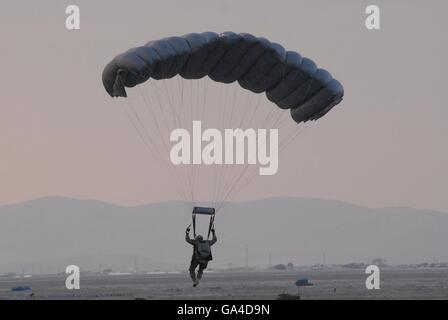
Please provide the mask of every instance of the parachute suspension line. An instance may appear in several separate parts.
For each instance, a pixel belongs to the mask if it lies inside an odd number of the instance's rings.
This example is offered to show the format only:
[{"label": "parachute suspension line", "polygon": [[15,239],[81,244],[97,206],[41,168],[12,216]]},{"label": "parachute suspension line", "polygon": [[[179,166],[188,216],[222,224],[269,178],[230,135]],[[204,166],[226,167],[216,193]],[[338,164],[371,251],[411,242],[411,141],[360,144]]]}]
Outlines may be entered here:
[{"label": "parachute suspension line", "polygon": [[[222,204],[222,200],[224,196],[228,193],[230,189],[232,189],[234,184],[235,184],[238,179],[238,168],[235,168],[235,170],[229,172],[227,181],[223,181],[220,196],[219,194],[219,199],[221,199],[220,204]],[[256,118],[257,113],[254,113],[252,117],[250,117],[249,122],[244,128],[248,127],[252,127],[254,122],[254,118]],[[243,123],[244,119],[245,118],[241,117],[238,128],[244,129],[243,128]],[[245,105],[246,101],[242,101],[241,105],[242,104],[246,106],[243,107],[247,110],[251,107],[251,104]],[[242,169],[240,171],[244,172],[246,167],[249,166],[250,161],[247,163],[242,165]]]},{"label": "parachute suspension line", "polygon": [[141,139],[143,143],[150,152],[151,153],[156,156],[158,155],[157,152],[154,151],[151,145],[148,144],[142,133],[135,122],[129,110],[129,102],[127,102],[128,106],[125,106],[120,100],[122,107],[122,108],[127,118],[138,135]]},{"label": "parachute suspension line", "polygon": [[[304,126],[302,131],[304,131],[311,126],[311,122],[307,121],[309,122],[304,123]],[[288,140],[285,144],[285,145],[289,144]],[[296,138],[294,137],[293,136],[291,140],[293,140]],[[329,102],[332,100],[327,100],[327,102]]]},{"label": "parachute suspension line", "polygon": [[[149,97],[147,96],[145,91],[138,87],[138,88],[143,100],[143,103],[146,107],[147,112],[148,110],[149,116],[149,117],[153,123],[154,123],[159,136],[162,141],[163,139],[162,144],[164,141],[164,135],[157,120],[158,117],[156,115],[152,107],[151,106],[152,104]],[[173,172],[174,170],[173,175],[177,178],[176,180],[181,183],[181,182],[185,183],[185,181],[180,180],[176,173],[176,168],[169,165],[167,165]],[[167,150],[169,148],[165,147],[166,151]],[[162,162],[164,162],[163,160],[162,158]],[[149,126],[152,127],[154,126]]]},{"label": "parachute suspension line", "polygon": [[[247,114],[249,114],[249,110],[252,108],[252,104],[254,99],[254,95],[253,94],[249,94],[249,91],[247,91],[249,95],[249,101],[248,106],[244,106],[244,111],[243,115],[240,119],[239,126],[239,128],[242,128],[242,126],[246,119]],[[255,115],[255,112],[254,113]]]},{"label": "parachute suspension line", "polygon": [[[194,119],[202,121],[203,120],[200,116],[201,106],[200,104],[201,100],[201,94],[200,96],[201,90],[200,91],[201,84],[201,80],[199,79],[195,81],[196,83],[196,97],[194,107]],[[199,179],[200,170],[201,166],[198,166],[194,165],[193,168],[193,192],[196,199],[197,191],[197,186]]]},{"label": "parachute suspension line", "polygon": [[189,99],[190,105],[189,104],[190,113],[189,111],[190,119],[190,123],[194,120],[193,117],[193,81],[189,81],[190,87],[190,94]]},{"label": "parachute suspension line", "polygon": [[[218,106],[217,118],[216,119],[217,123],[216,125],[218,129],[221,129],[223,120],[221,119],[225,116],[223,115],[227,102],[227,98],[229,86],[220,86],[221,90],[221,96],[219,100],[220,104],[220,106]],[[215,180],[213,192],[213,198],[214,202],[218,202],[218,184],[220,180],[219,179],[222,167],[218,166],[215,171]]]},{"label": "parachute suspension line", "polygon": [[[179,111],[180,117],[180,123],[182,124],[186,124],[188,120],[187,118],[187,114],[186,110],[187,106],[186,104],[185,93],[186,89],[183,81],[179,78],[178,79],[180,94],[180,101],[179,105],[180,113]],[[184,178],[188,181],[188,171],[186,170],[182,170],[181,168],[181,173]]]},{"label": "parachute suspension line", "polygon": [[[246,125],[245,117],[242,117],[240,122],[239,124],[239,128],[243,128],[243,126],[244,124],[244,127],[248,127],[252,124],[253,124],[256,113],[257,115],[258,108],[260,105],[261,99],[261,95],[259,95],[255,105],[255,108],[253,114],[255,116],[249,117],[249,119]],[[245,109],[248,110],[251,108],[252,104],[253,103],[249,103],[249,106]],[[253,99],[253,95],[250,95],[251,102]],[[246,113],[249,114],[249,112]]]},{"label": "parachute suspension line", "polygon": [[192,215],[192,221],[193,233],[193,237],[196,238],[196,215],[194,212]]},{"label": "parachute suspension line", "polygon": [[[190,86],[189,95],[189,122],[190,124],[194,120],[193,115],[193,85],[192,81],[188,81]],[[190,190],[192,205],[194,201],[193,185],[192,176],[192,175],[194,163],[193,163],[189,165],[192,167],[190,168],[186,167],[187,178],[189,182],[190,186],[189,190]]]},{"label": "parachute suspension line", "polygon": [[126,100],[128,106],[138,123],[142,129],[143,135],[147,140],[148,141],[153,145],[155,144],[151,138],[151,134],[148,132],[146,127],[142,121],[138,113],[129,99]]},{"label": "parachute suspension line", "polygon": [[[167,126],[166,125],[168,122],[165,115],[164,109],[161,102],[159,94],[159,90],[155,85],[154,87],[150,85],[150,89],[153,91],[156,98],[157,103],[155,104],[158,106],[159,110],[162,115],[163,119],[163,123],[165,123],[165,130]],[[160,138],[165,148],[165,151],[168,152],[168,146],[167,146],[161,129],[160,132]]]},{"label": "parachute suspension line", "polygon": [[[195,117],[196,109],[196,105],[195,98],[196,94],[195,81],[191,81],[191,100],[190,98],[191,104],[191,123],[196,120],[196,115]],[[196,166],[193,162],[193,164],[191,164],[190,176],[191,186],[191,194],[192,198],[193,206],[195,205],[195,183],[194,178],[195,180],[195,172]]]},{"label": "parachute suspension line", "polygon": [[[239,172],[237,170],[235,174],[231,175],[231,178],[225,183],[225,187],[222,188],[224,197],[220,204],[220,208],[225,200],[224,199],[228,198],[232,191],[236,186],[250,167],[250,163],[255,159],[252,158],[256,155],[252,155],[252,156],[245,165],[243,165]],[[269,112],[264,117],[264,122],[262,126],[268,128],[272,128],[272,125],[268,126],[268,123],[273,120],[273,115],[276,111],[281,110],[280,116],[284,114],[283,110],[276,108],[270,108]],[[250,125],[253,126],[255,117],[255,113],[254,115],[250,120],[248,126]],[[258,110],[259,104],[256,105],[256,110]]]},{"label": "parachute suspension line", "polygon": [[[171,112],[172,119],[174,120],[174,125],[177,127],[179,127],[179,121],[177,115],[177,114],[174,103],[174,95],[172,92],[171,87],[171,83],[172,82],[168,81],[169,85],[164,86],[167,88],[167,94],[166,94],[169,106],[169,108]],[[163,79],[163,83],[166,84],[166,79]]]},{"label": "parachute suspension line", "polygon": [[274,108],[270,108],[269,112],[268,113],[265,118],[261,127],[264,128],[268,128],[268,124],[271,119],[272,121],[273,115],[274,115],[277,110],[278,112],[278,110]]},{"label": "parachute suspension line", "polygon": [[[283,119],[287,119],[290,112],[285,112],[283,109],[275,108],[269,111],[265,118],[264,122],[263,127],[271,128],[275,128],[278,123]],[[250,158],[252,159],[248,159],[248,164],[243,167],[234,177],[231,181],[230,188],[224,188],[224,190],[228,190],[227,194],[225,194],[220,206],[221,207],[225,200],[231,195],[233,191],[243,178],[245,175],[250,177],[250,167],[249,163],[253,161],[253,157]],[[276,117],[274,117],[275,112],[278,112],[280,114]],[[264,148],[267,141],[261,146],[258,148]],[[296,124],[295,124],[293,134],[296,130]],[[253,177],[256,173],[256,168],[254,171]],[[256,109],[258,109],[258,105],[257,103]],[[272,124],[268,123],[272,122]],[[280,148],[280,146],[277,147]]]},{"label": "parachute suspension line", "polygon": [[[255,172],[250,176],[248,176],[248,179],[243,183],[239,184],[237,188],[234,188],[230,189],[223,199],[220,205],[217,209],[217,211],[219,211],[226,205],[226,201],[232,193],[235,190],[244,188],[246,186],[253,180],[257,173],[255,169]],[[298,136],[302,133],[303,133],[306,128],[306,126],[302,126],[301,130],[299,130],[292,135],[292,140],[290,136],[287,142],[287,143],[282,146],[279,145],[278,150],[280,154],[280,150],[292,141]],[[244,173],[243,173],[241,174],[240,174],[235,184],[236,186],[242,177],[243,177]],[[250,167],[246,167],[245,166],[244,171],[248,169]]]},{"label": "parachute suspension line", "polygon": [[[153,154],[159,162],[164,162],[160,160],[160,156],[152,147],[145,138],[141,131],[138,127],[133,118],[127,107],[121,102],[122,108],[127,118],[138,135],[149,152]],[[178,194],[178,195],[181,199],[185,199],[185,195],[183,195],[181,191],[176,187],[175,190]],[[126,101],[129,107],[130,104],[129,101]]]},{"label": "parachute suspension line", "polygon": [[[144,144],[150,152],[154,154],[157,160],[164,165],[166,173],[170,174],[171,172],[168,165],[164,162],[160,155],[157,151],[157,146],[155,142],[151,139],[151,135],[147,134],[147,139],[145,139],[145,135],[142,133],[147,133],[144,125],[140,119],[140,118],[129,98],[125,100],[127,105],[127,109],[122,103],[122,106],[124,106],[125,113],[127,117],[136,131],[139,136],[142,140]],[[129,111],[130,109],[140,125],[144,131],[140,130],[137,124],[133,119]],[[179,191],[177,184],[175,190],[177,192],[181,199],[188,199],[183,195],[182,191]],[[177,179],[176,175],[173,173],[174,178]],[[148,140],[151,142],[151,146],[149,145]]]},{"label": "parachute suspension line", "polygon": [[214,226],[215,214],[213,214],[210,219],[208,231],[207,236],[207,240],[209,240],[211,231]]},{"label": "parachute suspension line", "polygon": [[246,109],[245,111],[249,110],[254,107],[254,111],[253,114],[255,116],[250,117],[248,122],[246,125],[245,120],[245,118],[246,114],[250,114],[247,111],[243,118],[242,116],[240,123],[239,124],[239,128],[243,128],[243,122],[244,124],[244,128],[251,126],[253,124],[256,113],[257,115],[258,108],[260,105],[261,99],[261,95],[259,95],[257,100],[255,106],[252,105],[252,101],[254,100],[252,94],[250,94],[250,101],[248,107],[244,108]]},{"label": "parachute suspension line", "polygon": [[[230,96],[231,92],[231,85],[226,85],[224,104],[222,108],[223,112],[222,111],[222,116],[219,120],[220,122],[219,128],[223,131],[224,131],[227,124],[226,119],[227,119],[225,110],[229,108],[228,104],[230,104],[231,98]],[[224,184],[223,181],[223,175],[225,178],[225,173],[227,168],[225,164],[221,164],[219,167],[219,174],[216,192],[215,198],[219,201],[222,190]],[[234,86],[233,89],[235,90]]]},{"label": "parachute suspension line", "polygon": [[[196,99],[198,92],[197,85],[196,87],[194,86],[196,81],[191,81],[191,113],[192,121],[198,120],[196,118],[196,112],[197,106]],[[196,165],[193,163],[191,166],[190,174],[191,188],[191,192],[193,203],[193,207],[195,204],[195,179]]]},{"label": "parachute suspension line", "polygon": [[232,108],[230,114],[230,119],[229,124],[231,124],[232,123],[234,111],[237,97],[237,90],[235,85],[233,85],[233,90],[232,105],[231,103]]},{"label": "parachute suspension line", "polygon": [[[286,140],[286,142],[284,141],[279,143],[278,150],[279,155],[282,149],[283,150],[289,143],[293,141],[300,135],[308,128],[307,124],[303,124],[299,130],[295,131],[293,131],[293,134],[289,136]],[[239,184],[239,188],[242,189],[244,188],[251,183],[256,176],[256,171],[249,176]]]},{"label": "parachute suspension line", "polygon": [[[228,86],[223,86],[222,95],[220,96],[224,96],[219,100],[222,104],[218,111],[217,124],[217,128],[222,129],[222,125],[225,112],[225,108],[227,103],[228,90]],[[219,186],[218,185],[221,180],[222,172],[222,164],[217,168],[216,172],[213,195],[213,199],[217,199],[218,195]]]},{"label": "parachute suspension line", "polygon": [[[215,196],[216,192],[217,184],[218,170],[213,170],[212,188],[212,192],[211,196],[212,204],[213,207],[216,207],[216,200]],[[223,99],[224,86],[218,86],[219,93],[218,94],[219,102],[223,101],[222,97]],[[221,111],[219,107],[216,113],[216,126],[218,127],[219,112]]]},{"label": "parachute suspension line", "polygon": [[[297,135],[301,134],[304,131],[311,126],[311,122],[307,121],[309,122],[307,122],[303,124],[301,132],[297,132],[295,136],[294,134],[289,137],[289,141],[290,140],[293,141]],[[283,148],[282,145],[283,143],[285,146],[285,147],[291,142],[286,140],[288,140],[288,139],[285,139],[285,141],[281,142],[279,147],[279,151]],[[284,122],[287,119],[283,119],[280,123],[280,124]],[[327,100],[327,102],[330,102],[332,100]]]},{"label": "parachute suspension line", "polygon": [[[203,122],[202,107],[203,97],[201,97],[201,88],[201,84],[204,80],[199,79],[193,82],[196,82],[194,93],[193,102],[193,111],[192,116],[195,121],[198,120]],[[200,200],[197,196],[200,192],[200,181],[201,165],[197,165],[193,164],[192,167],[192,174],[193,194],[195,195],[195,199]],[[199,189],[198,187],[199,184]]]},{"label": "parachute suspension line", "polygon": [[[163,80],[165,90],[163,90],[156,85],[152,89],[155,93],[160,111],[164,119],[165,123],[167,123],[167,117],[161,102],[160,93],[163,93],[170,107],[171,117],[168,116],[168,118],[172,119],[176,127],[180,127],[186,118],[186,114],[185,109],[189,107],[190,111],[189,120],[193,121],[197,115],[197,107],[199,99],[199,80],[196,86],[196,91],[191,80],[190,82],[190,88],[188,97],[189,105],[185,105],[184,83],[177,78],[177,88],[180,94],[175,94],[176,88],[170,81]],[[185,168],[185,170],[180,169],[180,174],[183,178],[185,186],[185,190],[189,190],[191,203],[195,204],[195,194],[198,169],[193,163],[192,168]],[[163,135],[159,129],[159,134],[164,143],[165,141]],[[176,95],[180,97],[178,102],[175,98]],[[168,146],[166,146],[165,151],[168,152]],[[152,117],[155,119],[158,117]]]},{"label": "parachute suspension line", "polygon": [[178,79],[180,95],[180,113],[179,111],[180,117],[180,121],[181,123],[185,123],[184,119],[185,120],[186,119],[185,112],[184,91],[184,82],[177,78]]},{"label": "parachute suspension line", "polygon": [[159,125],[156,115],[152,107],[153,104],[152,104],[150,99],[143,90],[139,87],[138,88],[138,89],[141,95],[145,106],[147,111],[149,114],[150,119],[154,122],[155,126],[156,129],[160,138],[162,138],[163,135],[162,130]]},{"label": "parachute suspension line", "polygon": [[[254,114],[257,114],[259,107],[261,104],[261,95],[259,95],[258,98],[257,102],[255,106]],[[253,117],[249,117],[249,121],[253,120]]]},{"label": "parachute suspension line", "polygon": [[[218,189],[219,191],[216,197],[216,198],[221,199],[222,199],[221,194],[223,194],[224,195],[228,189],[229,183],[231,183],[234,179],[233,177],[235,174],[232,175],[228,174],[228,178],[226,182],[223,181],[219,184],[222,186]],[[252,117],[249,118],[249,122],[248,125],[252,122],[256,115],[256,113],[254,113]],[[239,127],[237,128],[242,128],[243,118],[240,120]],[[250,104],[249,106],[245,106],[246,110],[250,108]],[[218,205],[222,204],[222,200],[220,200]],[[234,106],[234,104],[232,107],[233,110]],[[235,104],[235,99],[234,102]],[[258,102],[260,101],[259,99]]]},{"label": "parachute suspension line", "polygon": [[158,117],[153,112],[153,118],[158,130],[159,135],[160,139],[162,142],[165,149],[165,151],[168,155],[169,149],[169,148],[166,141],[165,140],[165,136],[163,131],[164,129],[165,133],[169,133],[169,127],[167,119],[167,115],[165,113],[160,97],[159,92],[166,93],[155,86],[154,87],[150,85],[150,88],[153,92],[156,98],[157,103],[154,105],[157,105],[159,110],[162,115],[163,119],[163,122],[166,124],[161,128],[158,124],[157,119]]},{"label": "parachute suspension line", "polygon": [[[144,134],[154,147],[156,151],[158,161],[162,163],[166,169],[165,173],[169,174],[167,175],[172,175],[172,178],[177,181],[177,185],[182,183],[182,182],[176,174],[174,168],[164,161],[164,159],[157,151],[157,145],[155,141],[151,138],[152,136],[147,130],[147,126],[144,125],[143,121],[142,121],[133,105],[130,105],[131,109],[138,121],[140,125],[143,129]],[[187,199],[188,199],[185,195],[180,198]],[[130,100],[127,100],[129,104],[130,104]],[[153,119],[156,121],[157,117]]]},{"label": "parachute suspension line", "polygon": [[[157,132],[162,142],[164,148],[165,146],[165,150],[168,150],[164,139],[162,130],[157,120],[158,118],[155,113],[155,112],[151,106],[153,105],[150,99],[147,95],[145,91],[138,87],[140,93],[143,100],[143,104],[144,104],[151,120],[155,125],[150,128],[155,127]],[[167,167],[168,171],[172,174],[177,182],[177,187],[183,183],[185,184],[184,179],[180,179],[176,173],[176,169],[171,166],[165,162],[158,152],[157,152],[159,161],[163,163],[165,167]],[[184,195],[181,199],[187,200],[188,198]],[[153,143],[157,151],[157,143],[153,142]],[[149,133],[149,139],[151,139],[151,135]],[[145,128],[148,126],[141,125]]]},{"label": "parachute suspension line", "polygon": [[[219,184],[218,189],[218,199],[220,199],[220,195],[226,190],[225,188],[228,184],[228,180],[232,177],[231,173],[232,173],[231,167],[227,166],[224,164],[222,164],[223,170],[223,178]],[[228,121],[228,126],[231,126],[233,119],[233,115],[237,98],[237,89],[235,85],[233,85],[231,105],[231,110],[230,115]]]},{"label": "parachute suspension line", "polygon": [[[202,106],[201,119],[205,119],[207,105],[209,90],[209,81],[211,81],[207,78],[204,78],[204,93]],[[212,200],[214,199],[207,199],[207,197],[203,197],[208,201]],[[208,188],[207,189],[208,191]]]},{"label": "parachute suspension line", "polygon": [[207,79],[205,79],[204,84],[204,95],[203,99],[202,108],[201,119],[203,119],[205,115],[206,104],[207,102],[209,82]]},{"label": "parachute suspension line", "polygon": [[[222,191],[219,196],[221,200],[222,199],[222,195],[228,190],[229,186],[231,187],[235,178],[235,176],[238,171],[238,167],[234,167],[235,170],[231,170],[225,175],[227,179],[228,180],[223,181],[223,184]],[[245,99],[243,98],[245,97],[241,97],[242,101],[239,103],[245,108],[247,109],[251,106],[247,104]],[[232,110],[236,109],[235,108],[236,101],[235,96],[236,98],[236,94],[235,92],[234,99],[234,100],[232,104]],[[246,127],[243,128],[242,123],[242,118],[237,128],[241,128],[243,131]],[[248,163],[241,165],[244,167],[249,165],[249,161]],[[251,122],[253,123],[253,119],[255,118],[255,114],[253,118],[252,116]],[[231,124],[233,120],[233,116],[231,119]],[[251,124],[250,127],[254,127]]]},{"label": "parachute suspension line", "polygon": [[[269,123],[274,117],[275,112],[279,112],[277,111],[281,109],[275,108],[271,108],[266,116],[265,116],[263,124],[261,127],[264,128],[274,128],[274,126],[273,125],[269,125]],[[233,192],[232,190],[236,187],[239,182],[244,176],[251,168],[248,165],[247,167],[243,167],[242,171],[237,175],[230,189],[229,196]],[[266,140],[264,144],[260,146],[257,146],[258,150],[260,148],[265,148]],[[247,160],[249,164],[253,159],[253,155],[252,158]],[[280,116],[281,116],[285,113],[284,112],[280,112]],[[256,169],[253,170],[256,172]]]},{"label": "parachute suspension line", "polygon": [[277,128],[277,130],[280,126],[278,125],[283,122],[283,120],[288,118],[289,114],[288,112],[279,112],[279,114],[275,121],[274,122],[273,121],[272,128]]},{"label": "parachute suspension line", "polygon": [[[171,119],[173,119],[174,124],[175,128],[179,128],[181,125],[179,118],[177,116],[178,113],[175,107],[176,103],[175,102],[175,95],[173,91],[175,90],[172,85],[171,81],[166,81],[166,79],[163,79],[163,83],[165,88],[166,88],[165,95],[168,101],[170,112],[171,110]],[[189,178],[187,174],[186,185],[191,187],[187,188],[190,190],[191,200],[191,205],[194,206],[195,202],[195,200],[194,183],[190,173],[190,177]],[[185,175],[182,175],[182,173],[180,173],[184,178],[185,180]],[[182,169],[179,170],[182,171]]]},{"label": "parachute suspension line", "polygon": [[[231,185],[230,188],[227,193],[224,197],[218,209],[219,210],[235,188],[235,187],[239,182],[249,167],[250,160],[248,163],[246,166],[245,165],[234,181]],[[269,127],[267,126],[269,122],[273,117],[272,116],[275,112],[275,111],[279,109],[274,108],[269,111],[269,112],[264,121],[262,127]],[[305,96],[307,95],[313,83],[314,79],[312,77],[307,86],[307,88],[305,92]],[[281,118],[282,118],[284,113],[283,113],[279,115],[279,117],[274,121],[273,125],[279,123]],[[287,144],[293,140],[297,136],[293,134],[291,139],[287,139]],[[279,144],[278,149],[280,149],[280,145]],[[268,126],[271,127],[272,129],[272,126]]]},{"label": "parachute suspension line", "polygon": [[[198,119],[202,121],[204,120],[206,102],[207,100],[207,95],[208,83],[207,79],[204,78],[197,81],[198,83],[197,107],[198,109]],[[195,194],[197,189],[198,191],[198,183],[200,188],[201,175],[202,169],[201,171],[201,166],[197,166],[194,178],[194,190]],[[201,91],[200,88],[201,82],[203,84],[203,88]],[[200,94],[200,93],[202,92],[203,93],[202,98]]]},{"label": "parachute suspension line", "polygon": [[301,129],[296,132],[294,132],[288,137],[282,141],[280,143],[278,148],[279,150],[279,152],[286,147],[299,136],[303,134],[309,127],[311,125],[308,123],[304,123],[306,124],[303,124]]},{"label": "parachute suspension line", "polygon": [[[184,171],[184,175],[186,178],[187,183],[190,196],[191,205],[194,207],[195,203],[195,197],[194,184],[192,176],[193,168],[187,168],[186,170],[182,170]],[[190,90],[190,111],[190,116],[193,117],[192,112],[193,114],[193,104],[192,95],[193,91],[191,87]],[[181,120],[179,124],[177,127],[180,127],[182,124]],[[182,104],[181,109],[185,109],[185,108],[184,104],[183,106]],[[194,166],[194,163],[190,165]]]},{"label": "parachute suspension line", "polygon": [[[306,122],[308,123],[300,124],[301,129],[297,130],[297,124],[294,123],[290,131],[279,143],[277,148],[279,153],[306,130],[310,127],[310,122]],[[248,174],[243,180],[244,172],[250,167],[245,167],[234,183],[235,190],[245,188],[255,177],[257,173],[256,169],[250,174]],[[273,127],[279,127],[287,120],[289,120],[289,112],[282,112],[283,110],[279,109],[275,109],[281,111],[281,114],[277,118],[272,126]],[[230,197],[230,195],[234,192],[233,187],[229,191],[224,197],[222,201],[220,206],[218,207],[217,211],[221,209],[225,205],[225,201]],[[235,186],[238,185],[238,187]]]},{"label": "parachute suspension line", "polygon": [[[190,123],[191,123],[195,120],[196,106],[195,100],[196,92],[197,91],[194,87],[194,81],[189,81],[190,83],[190,115],[191,119]],[[190,184],[190,190],[193,207],[195,204],[195,183],[194,179],[195,173],[195,169],[196,165],[192,162],[188,171],[189,178]]]}]

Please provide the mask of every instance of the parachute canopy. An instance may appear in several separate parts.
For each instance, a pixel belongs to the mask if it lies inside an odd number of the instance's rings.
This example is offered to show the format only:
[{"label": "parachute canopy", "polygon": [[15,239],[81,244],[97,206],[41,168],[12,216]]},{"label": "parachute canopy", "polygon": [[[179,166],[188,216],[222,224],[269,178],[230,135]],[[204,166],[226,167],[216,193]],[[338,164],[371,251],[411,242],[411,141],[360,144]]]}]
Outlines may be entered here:
[{"label": "parachute canopy", "polygon": [[318,68],[311,59],[303,57],[297,52],[287,51],[280,45],[264,38],[245,33],[226,32],[221,34],[205,32],[165,38],[149,42],[143,46],[133,48],[115,57],[103,70],[102,80],[106,91],[113,97],[127,97],[125,87],[133,87],[150,79],[167,79],[179,75],[186,79],[199,79],[206,76],[217,82],[230,83],[237,81],[241,87],[256,93],[265,92],[268,99],[283,109],[290,109],[292,118],[298,123],[318,119],[324,115],[342,100],[344,93],[343,87],[328,71]]}]

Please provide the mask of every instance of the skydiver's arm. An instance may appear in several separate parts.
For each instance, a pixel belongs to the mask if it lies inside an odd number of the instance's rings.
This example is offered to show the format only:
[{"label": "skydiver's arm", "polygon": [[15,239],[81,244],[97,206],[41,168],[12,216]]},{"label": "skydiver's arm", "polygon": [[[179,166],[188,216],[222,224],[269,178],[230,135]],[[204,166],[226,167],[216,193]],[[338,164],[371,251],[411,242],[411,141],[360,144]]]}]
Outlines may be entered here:
[{"label": "skydiver's arm", "polygon": [[185,238],[186,242],[192,245],[194,245],[194,240],[190,238],[189,233],[189,231],[188,228],[185,234]]}]

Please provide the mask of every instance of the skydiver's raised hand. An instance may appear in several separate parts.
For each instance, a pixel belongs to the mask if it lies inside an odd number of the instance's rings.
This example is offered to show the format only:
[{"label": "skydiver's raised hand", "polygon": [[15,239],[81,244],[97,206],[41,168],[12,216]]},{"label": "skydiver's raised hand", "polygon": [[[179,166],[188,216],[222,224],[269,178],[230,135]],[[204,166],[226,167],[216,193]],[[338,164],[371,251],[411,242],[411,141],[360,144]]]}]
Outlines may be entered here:
[{"label": "skydiver's raised hand", "polygon": [[194,244],[194,240],[190,239],[189,233],[190,231],[190,226],[188,226],[185,232],[185,239],[187,243],[188,241],[188,243],[193,245]]}]

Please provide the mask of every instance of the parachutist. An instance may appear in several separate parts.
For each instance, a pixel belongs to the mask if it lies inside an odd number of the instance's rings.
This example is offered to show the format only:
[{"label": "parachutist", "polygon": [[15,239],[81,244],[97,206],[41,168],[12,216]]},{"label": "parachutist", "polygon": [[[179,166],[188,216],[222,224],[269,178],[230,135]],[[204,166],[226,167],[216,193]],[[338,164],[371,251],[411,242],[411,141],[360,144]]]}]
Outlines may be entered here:
[{"label": "parachutist", "polygon": [[[189,226],[186,230],[185,241],[193,246],[193,253],[190,264],[189,270],[191,278],[193,282],[193,286],[196,287],[201,279],[204,271],[208,267],[208,262],[213,259],[211,251],[211,246],[215,244],[217,240],[216,234],[214,228],[210,230],[212,231],[213,236],[212,240],[204,240],[201,235],[196,236],[195,239],[191,239],[189,233],[190,231]],[[195,271],[198,266],[199,266],[198,272]]]}]

